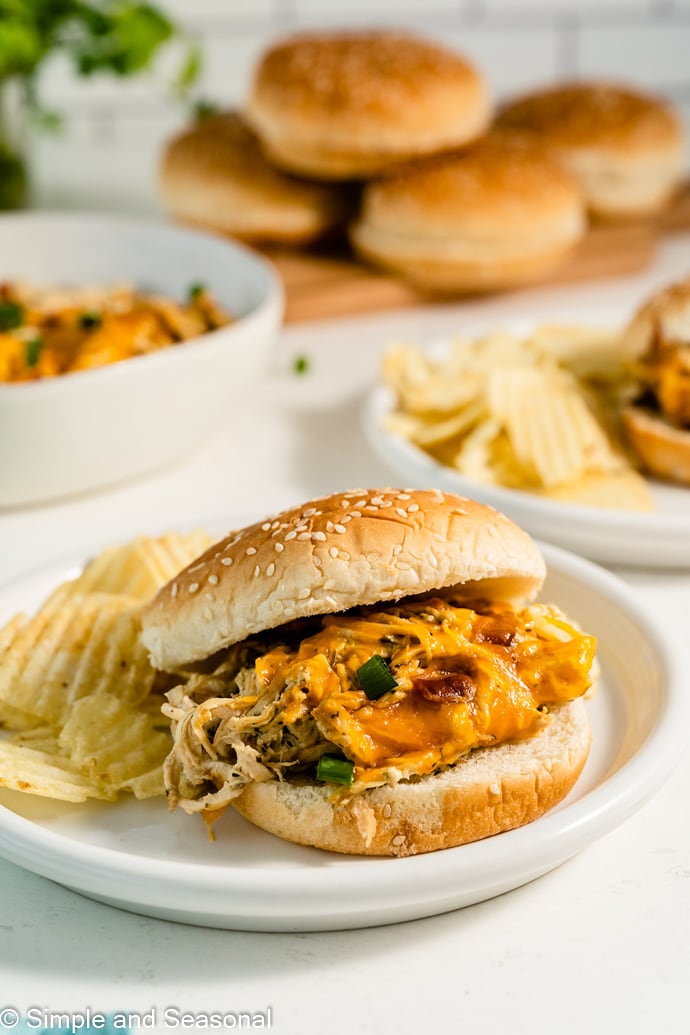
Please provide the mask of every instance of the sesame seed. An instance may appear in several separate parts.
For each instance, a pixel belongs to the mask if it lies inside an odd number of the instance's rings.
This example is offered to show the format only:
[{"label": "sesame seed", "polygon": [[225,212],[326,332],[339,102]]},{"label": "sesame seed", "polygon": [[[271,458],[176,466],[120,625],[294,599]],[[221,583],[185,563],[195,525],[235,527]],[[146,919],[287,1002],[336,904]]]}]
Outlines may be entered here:
[{"label": "sesame seed", "polygon": [[294,531],[289,531],[285,536],[285,542],[290,541],[296,538],[298,532]]},{"label": "sesame seed", "polygon": [[303,517],[306,518],[310,517],[316,514],[316,509],[312,507],[307,509],[303,512]]},{"label": "sesame seed", "polygon": [[271,527],[271,523],[269,522],[265,522],[261,527],[263,531],[269,531]]},{"label": "sesame seed", "polygon": [[395,836],[392,840],[392,844],[395,846],[400,846],[405,843],[406,839],[404,835],[400,834]]},{"label": "sesame seed", "polygon": [[407,500],[412,499],[410,495],[406,493],[399,493],[396,498],[399,500]]},{"label": "sesame seed", "polygon": [[284,544],[281,542],[276,542],[275,545],[275,551],[281,553],[285,549]]},{"label": "sesame seed", "polygon": [[326,526],[327,532],[332,533],[334,529],[334,524],[331,520],[327,521]]},{"label": "sesame seed", "polygon": [[381,509],[386,508],[388,508],[392,506],[393,506],[393,502],[390,500],[383,500],[379,505]]},{"label": "sesame seed", "polygon": [[303,522],[302,522],[297,525],[295,530],[298,532],[302,532],[306,531],[308,527],[307,523]]},{"label": "sesame seed", "polygon": [[322,567],[322,562],[321,558],[316,555],[312,555],[312,561],[315,567],[320,568]]},{"label": "sesame seed", "polygon": [[218,576],[214,574],[213,574],[209,576],[208,580],[211,585],[216,585],[218,582]]},{"label": "sesame seed", "polygon": [[338,523],[334,525],[334,531],[340,534],[344,534],[348,531],[347,530],[344,526],[344,525]]},{"label": "sesame seed", "polygon": [[329,590],[335,588],[336,583],[334,579],[329,579],[324,582],[324,588],[325,590]]},{"label": "sesame seed", "polygon": [[410,513],[416,512],[420,509],[418,504],[416,503],[411,503],[407,508],[407,512]]},{"label": "sesame seed", "polygon": [[359,518],[362,516],[361,512],[357,510],[354,510],[350,512],[350,516],[353,518]]},{"label": "sesame seed", "polygon": [[174,582],[171,588],[171,595],[173,598],[177,596],[178,592],[178,584]]},{"label": "sesame seed", "polygon": [[274,520],[276,521],[273,521],[270,527],[273,529],[277,529],[280,527],[280,523],[278,520]]},{"label": "sesame seed", "polygon": [[195,593],[199,588],[199,583],[195,582],[194,582],[189,585],[189,592],[191,593]]},{"label": "sesame seed", "polygon": [[368,500],[364,499],[360,499],[360,500],[356,502],[355,507],[358,507],[357,508],[366,506]]},{"label": "sesame seed", "polygon": [[206,592],[204,595],[205,599],[212,601],[214,600],[213,594],[209,593],[211,592]]},{"label": "sesame seed", "polygon": [[321,531],[316,531],[312,534],[312,538],[317,541],[326,541],[327,537],[325,533]]},{"label": "sesame seed", "polygon": [[371,502],[372,504],[381,505],[383,502],[383,497],[379,495],[379,496],[372,497]]},{"label": "sesame seed", "polygon": [[382,814],[383,818],[388,819],[392,814],[392,806],[387,802],[382,809]]},{"label": "sesame seed", "polygon": [[352,516],[351,514],[347,514],[341,519],[343,524],[348,523],[352,520]]},{"label": "sesame seed", "polygon": [[337,558],[338,556],[338,549],[335,547],[331,547],[329,551],[330,556],[333,558]]},{"label": "sesame seed", "polygon": [[257,564],[254,569],[254,573],[253,573],[255,578],[259,576],[261,570],[259,565]]},{"label": "sesame seed", "polygon": [[188,570],[190,573],[194,572],[198,570],[202,567],[204,562],[201,562],[189,567]]},{"label": "sesame seed", "polygon": [[401,544],[396,544],[393,549],[393,553],[395,556],[399,555],[402,551],[403,548]]},{"label": "sesame seed", "polygon": [[304,587],[300,589],[297,595],[299,599],[305,599],[310,596],[311,591],[309,587]]},{"label": "sesame seed", "polygon": [[272,561],[267,567],[266,571],[266,575],[270,577],[274,575],[276,568],[275,569],[275,565]]},{"label": "sesame seed", "polygon": [[402,508],[398,507],[395,511],[399,516],[404,518],[407,517],[407,512]]},{"label": "sesame seed", "polygon": [[255,555],[257,552],[256,548],[252,546],[251,546],[246,549],[246,555],[249,556]]},{"label": "sesame seed", "polygon": [[297,535],[297,541],[306,541],[311,539],[311,533],[307,531],[303,531]]},{"label": "sesame seed", "polygon": [[210,608],[206,607],[204,610],[204,619],[207,621],[211,621],[213,616],[212,617],[212,612]]},{"label": "sesame seed", "polygon": [[225,566],[230,566],[233,562],[233,558],[231,557],[225,557],[221,559],[221,564]]}]

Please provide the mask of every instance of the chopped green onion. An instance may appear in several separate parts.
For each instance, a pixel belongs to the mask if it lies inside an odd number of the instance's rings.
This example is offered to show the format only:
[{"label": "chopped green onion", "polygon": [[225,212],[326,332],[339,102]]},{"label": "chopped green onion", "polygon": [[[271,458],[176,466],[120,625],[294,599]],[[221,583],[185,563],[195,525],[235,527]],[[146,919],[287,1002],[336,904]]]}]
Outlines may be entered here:
[{"label": "chopped green onion", "polygon": [[202,98],[195,102],[193,106],[193,118],[199,122],[218,113],[220,109],[218,104],[207,99]]},{"label": "chopped green onion", "polygon": [[327,754],[320,755],[317,765],[316,776],[318,781],[349,785],[353,784],[354,763],[344,758]]},{"label": "chopped green onion", "polygon": [[302,375],[308,372],[310,364],[308,357],[302,355],[295,358],[293,362],[293,372],[298,375]]},{"label": "chopped green onion", "polygon": [[24,320],[24,312],[23,308],[20,304],[9,301],[0,301],[0,331],[7,331],[21,326]]},{"label": "chopped green onion", "polygon": [[357,678],[361,688],[369,700],[376,700],[389,691],[394,689],[398,686],[397,682],[384,658],[379,655],[374,655],[357,670]]},{"label": "chopped green onion", "polygon": [[188,290],[188,298],[190,302],[196,300],[206,292],[206,285],[200,282],[192,283]]},{"label": "chopped green onion", "polygon": [[83,329],[91,329],[100,326],[102,322],[102,315],[95,311],[87,311],[82,313],[80,319],[80,324]]},{"label": "chopped green onion", "polygon": [[38,363],[43,345],[43,341],[38,337],[27,340],[25,344],[25,359],[27,366],[34,367]]}]

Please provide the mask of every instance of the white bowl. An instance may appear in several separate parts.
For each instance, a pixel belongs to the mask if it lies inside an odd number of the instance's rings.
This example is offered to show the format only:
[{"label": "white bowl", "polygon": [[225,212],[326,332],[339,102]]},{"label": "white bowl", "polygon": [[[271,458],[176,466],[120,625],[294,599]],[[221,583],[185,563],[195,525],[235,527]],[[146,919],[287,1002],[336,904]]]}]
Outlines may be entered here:
[{"label": "white bowl", "polygon": [[236,320],[232,324],[198,338],[152,354],[96,369],[30,383],[0,384],[0,507],[32,503],[109,485],[160,468],[192,453],[218,426],[247,387],[262,371],[282,314],[282,290],[273,268],[247,249],[223,239],[159,223],[102,215],[39,213],[4,216],[0,219],[0,280],[22,279],[39,285],[106,285],[124,281],[182,300],[192,282],[204,282]]}]

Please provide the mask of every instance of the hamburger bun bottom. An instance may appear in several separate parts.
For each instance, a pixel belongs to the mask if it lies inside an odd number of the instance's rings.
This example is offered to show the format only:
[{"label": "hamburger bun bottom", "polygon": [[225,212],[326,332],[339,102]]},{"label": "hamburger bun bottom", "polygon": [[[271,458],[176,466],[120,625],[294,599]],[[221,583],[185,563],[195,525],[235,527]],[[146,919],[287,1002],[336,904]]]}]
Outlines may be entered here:
[{"label": "hamburger bun bottom", "polygon": [[252,824],[287,841],[345,854],[401,857],[448,848],[475,841],[533,822],[561,801],[573,787],[588,757],[590,732],[584,701],[578,699],[552,708],[549,721],[532,737],[474,751],[442,773],[407,782],[374,788],[339,805],[331,786],[306,781],[251,783],[232,804]]},{"label": "hamburger bun bottom", "polygon": [[433,257],[433,243],[427,250],[421,243],[418,249],[419,255],[396,253],[378,238],[376,231],[361,223],[352,229],[351,236],[355,248],[363,258],[404,278],[423,291],[435,294],[472,294],[508,289],[542,280],[559,268],[570,257],[577,242],[569,238],[558,244],[552,243],[530,255],[530,242],[525,242],[526,246],[520,254],[505,254],[505,249],[499,248],[494,256],[489,248],[476,247],[473,257],[445,256]]},{"label": "hamburger bun bottom", "polygon": [[676,427],[654,412],[638,406],[630,406],[625,408],[622,414],[623,425],[629,442],[643,465],[649,472],[663,479],[690,486],[690,431]]}]

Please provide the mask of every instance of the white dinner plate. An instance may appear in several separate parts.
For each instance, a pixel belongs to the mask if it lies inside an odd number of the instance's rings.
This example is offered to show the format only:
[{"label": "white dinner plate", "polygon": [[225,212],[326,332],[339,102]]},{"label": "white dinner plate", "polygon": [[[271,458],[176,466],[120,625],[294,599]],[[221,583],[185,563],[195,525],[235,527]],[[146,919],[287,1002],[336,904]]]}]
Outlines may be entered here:
[{"label": "white dinner plate", "polygon": [[418,487],[435,487],[479,500],[504,512],[533,535],[598,561],[633,566],[690,567],[690,489],[650,481],[651,493],[658,509],[653,512],[634,512],[585,506],[545,498],[526,492],[483,483],[465,476],[436,460],[419,447],[384,427],[384,419],[392,410],[394,403],[393,392],[380,384],[369,394],[363,413],[364,432],[373,450],[406,484]]},{"label": "white dinner plate", "polygon": [[[548,578],[541,598],[551,600],[598,637],[602,679],[589,704],[594,745],[582,776],[568,798],[543,818],[523,828],[454,849],[402,859],[350,858],[287,843],[255,829],[232,811],[216,824],[216,841],[211,844],[200,818],[168,813],[163,799],[70,805],[9,791],[0,792],[0,855],[11,862],[97,900],[141,914],[207,926],[242,930],[297,931],[355,928],[430,916],[481,901],[522,885],[552,869],[625,820],[662,785],[681,753],[687,726],[686,705],[675,648],[655,626],[629,590],[616,577],[584,560],[547,546]],[[63,564],[47,567],[0,589],[0,622],[18,610],[33,610],[58,583],[78,571]]]}]

